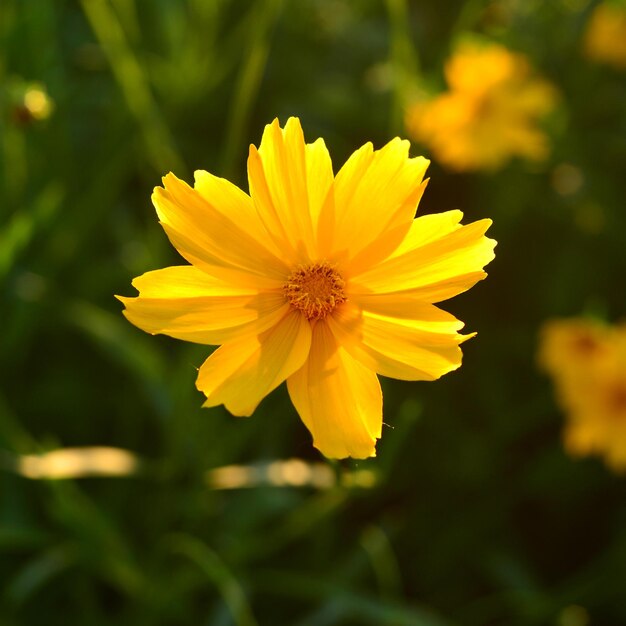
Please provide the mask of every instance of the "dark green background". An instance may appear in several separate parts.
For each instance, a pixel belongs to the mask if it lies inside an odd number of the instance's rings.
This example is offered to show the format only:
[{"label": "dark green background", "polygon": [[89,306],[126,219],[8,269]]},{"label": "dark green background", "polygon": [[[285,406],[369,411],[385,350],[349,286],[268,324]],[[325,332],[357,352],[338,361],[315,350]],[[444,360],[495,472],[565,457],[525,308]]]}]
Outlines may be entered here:
[{"label": "dark green background", "polygon": [[[0,462],[0,625],[83,625],[442,626],[533,625],[586,626],[578,605],[585,607],[594,626],[626,625],[626,483],[597,460],[570,460],[561,447],[562,418],[555,406],[550,383],[535,367],[537,331],[547,317],[592,313],[613,321],[624,315],[626,134],[626,74],[585,60],[579,44],[593,2],[582,0],[423,1],[267,0],[3,0],[0,6],[0,281]],[[479,335],[464,346],[464,367],[432,384],[383,380],[386,425],[376,459],[336,463],[335,470],[373,469],[379,479],[372,489],[267,487],[229,491],[209,490],[203,476],[211,467],[292,458],[320,460],[283,387],[266,399],[251,419],[233,419],[222,408],[202,410],[194,375],[209,349],[144,334],[126,322],[112,294],[133,295],[130,280],[145,271],[181,262],[159,227],[150,202],[151,190],[169,169],[188,180],[201,167],[246,187],[245,162],[249,142],[258,143],[265,123],[299,115],[308,140],[324,136],[337,169],[351,152],[370,139],[378,147],[400,133],[403,101],[419,85],[443,89],[442,65],[456,37],[468,31],[486,36],[524,53],[561,92],[559,108],[545,123],[554,147],[549,161],[539,166],[515,162],[495,174],[457,175],[432,164],[422,213],[462,208],[468,221],[490,216],[499,245],[486,282],[443,306]],[[64,447],[106,445],[132,450],[145,461],[139,476],[58,481],[32,481],[13,473],[16,456]],[[48,121],[29,120],[16,113],[25,83],[43,82],[56,106]],[[580,169],[581,188],[564,196],[554,188],[564,162]]]}]

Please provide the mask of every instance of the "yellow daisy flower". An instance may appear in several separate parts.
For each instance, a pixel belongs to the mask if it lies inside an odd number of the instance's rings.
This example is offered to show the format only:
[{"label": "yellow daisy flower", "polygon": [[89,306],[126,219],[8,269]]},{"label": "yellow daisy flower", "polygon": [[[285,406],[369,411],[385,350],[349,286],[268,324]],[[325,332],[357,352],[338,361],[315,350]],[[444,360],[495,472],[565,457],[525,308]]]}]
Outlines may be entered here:
[{"label": "yellow daisy flower", "polygon": [[554,377],[559,384],[567,382],[567,385],[577,386],[586,380],[590,368],[590,364],[604,358],[610,346],[611,333],[608,326],[598,321],[582,318],[556,319],[545,322],[541,330],[539,353],[538,357],[540,366]]},{"label": "yellow daisy flower", "polygon": [[622,70],[626,69],[626,5],[609,2],[603,2],[595,7],[587,26],[584,37],[583,43],[585,55],[590,59],[594,61],[611,65],[617,69]]},{"label": "yellow daisy flower", "polygon": [[427,145],[442,164],[455,171],[492,170],[500,168],[513,157],[518,156],[537,161],[545,159],[549,151],[548,137],[537,126],[537,120],[554,108],[556,97],[553,87],[544,80],[534,77],[527,59],[522,55],[513,53],[502,46],[494,44],[481,46],[467,42],[459,47],[445,65],[445,75],[449,90],[429,101],[418,101],[409,108],[406,115],[406,126],[409,134],[417,141]]},{"label": "yellow daisy flower", "polygon": [[460,343],[471,337],[457,332],[464,324],[433,305],[464,291],[486,276],[482,268],[493,259],[495,242],[483,236],[492,221],[485,219],[463,226],[459,210],[414,218],[416,207],[427,183],[422,180],[429,161],[421,157],[408,158],[409,142],[395,138],[378,151],[369,142],[354,153],[334,177],[330,156],[322,139],[306,145],[298,118],[290,118],[283,129],[276,120],[266,127],[259,149],[251,145],[248,163],[250,196],[229,182],[203,171],[196,171],[194,188],[169,173],[152,196],[159,218],[172,244],[191,265],[171,267],[146,273],[132,281],[140,296],[123,299],[127,319],[146,332],[219,346],[200,368],[196,387],[206,395],[206,408],[222,404],[236,416],[250,416],[263,398],[286,379],[291,400],[322,454],[334,458],[374,456],[382,424],[382,396],[377,374],[407,380],[433,380],[461,365]]},{"label": "yellow daisy flower", "polygon": [[566,450],[572,455],[583,456],[594,454],[602,455],[612,468],[619,471],[626,471],[626,326],[607,326],[597,322],[581,319],[566,319],[547,322],[542,331],[539,356],[541,365],[553,378],[557,393],[557,401],[567,415],[563,438]]}]

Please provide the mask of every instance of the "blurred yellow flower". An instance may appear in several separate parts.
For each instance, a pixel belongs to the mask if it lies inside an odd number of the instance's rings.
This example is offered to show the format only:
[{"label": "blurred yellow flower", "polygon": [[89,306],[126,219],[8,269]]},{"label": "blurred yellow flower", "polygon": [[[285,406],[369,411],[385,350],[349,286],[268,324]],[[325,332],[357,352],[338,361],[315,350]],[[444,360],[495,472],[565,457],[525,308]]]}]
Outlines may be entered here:
[{"label": "blurred yellow flower", "polygon": [[597,321],[583,318],[549,320],[542,327],[539,356],[539,361],[542,367],[554,377],[559,385],[564,381],[578,383],[578,377],[586,378],[590,363],[605,355],[610,337],[610,332],[607,326]]},{"label": "blurred yellow flower", "polygon": [[565,447],[572,455],[583,456],[593,454],[603,455],[607,463],[617,471],[626,471],[626,326],[606,326],[597,322],[581,319],[550,320],[542,330],[539,357],[541,365],[553,377],[559,404],[568,416],[564,432]]},{"label": "blurred yellow flower", "polygon": [[9,91],[13,105],[12,112],[14,121],[20,124],[26,124],[36,121],[47,120],[54,110],[54,103],[48,94],[45,86],[39,82],[26,83],[19,78],[9,82]]},{"label": "blurred yellow flower", "polygon": [[53,106],[51,101],[45,89],[40,86],[33,86],[28,89],[24,95],[24,106],[35,119],[40,120],[48,118],[52,110]]},{"label": "blurred yellow flower", "polygon": [[503,166],[513,157],[518,156],[537,161],[545,159],[549,151],[548,137],[537,126],[538,119],[553,109],[556,101],[556,91],[547,81],[533,76],[529,63],[523,55],[512,53],[503,46],[494,44],[483,45],[467,42],[459,46],[445,66],[445,75],[449,90],[432,99],[416,102],[408,109],[405,120],[408,132],[415,140],[428,146],[437,160],[449,168],[457,171],[494,170]]},{"label": "blurred yellow flower", "polygon": [[585,32],[583,44],[585,53],[588,58],[594,61],[611,65],[618,69],[626,69],[626,6],[610,2],[604,2],[595,7],[589,21]]},{"label": "blurred yellow flower", "polygon": [[413,218],[427,182],[422,180],[429,162],[422,157],[408,158],[409,142],[395,138],[378,151],[369,142],[354,153],[334,177],[330,156],[322,139],[306,145],[298,118],[290,118],[283,129],[276,120],[266,127],[259,150],[251,145],[248,163],[250,196],[225,180],[197,170],[193,188],[169,173],[153,193],[153,203],[170,241],[191,265],[171,267],[146,273],[132,282],[141,294],[135,298],[121,298],[127,319],[143,330],[205,344],[222,344],[200,368],[196,386],[206,395],[206,408],[222,404],[234,415],[250,416],[264,396],[286,380],[290,397],[319,450],[328,457],[373,457],[382,426],[382,394],[376,373],[405,380],[433,380],[461,365],[460,343],[472,336],[457,333],[464,324],[433,304],[463,292],[485,277],[483,266],[493,259],[495,242],[483,236],[492,221],[485,219],[463,226],[459,210]]}]

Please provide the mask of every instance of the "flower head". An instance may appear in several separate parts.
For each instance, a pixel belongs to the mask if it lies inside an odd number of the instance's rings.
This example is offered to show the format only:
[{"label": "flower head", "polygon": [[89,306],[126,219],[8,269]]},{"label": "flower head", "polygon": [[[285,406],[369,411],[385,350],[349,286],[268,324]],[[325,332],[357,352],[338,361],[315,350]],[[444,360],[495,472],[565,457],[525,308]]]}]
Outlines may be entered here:
[{"label": "flower head", "polygon": [[587,25],[583,42],[585,55],[590,59],[597,62],[611,65],[617,69],[622,70],[626,69],[626,6],[609,2],[602,2],[596,6]]},{"label": "flower head", "polygon": [[433,304],[465,291],[486,276],[483,266],[492,260],[495,242],[483,236],[491,222],[487,219],[463,226],[460,210],[414,218],[416,207],[427,183],[422,180],[429,161],[408,156],[409,143],[396,138],[377,151],[368,143],[354,153],[334,177],[329,154],[322,139],[306,144],[298,118],[290,118],[283,129],[276,120],[266,127],[259,150],[251,145],[248,166],[250,196],[225,180],[203,171],[196,172],[194,188],[169,173],[153,193],[153,203],[170,241],[190,264],[146,273],[132,281],[140,296],[123,299],[126,318],[143,330],[205,344],[220,345],[200,368],[196,386],[207,396],[206,407],[224,404],[233,415],[249,416],[264,397],[286,379],[290,397],[319,450],[328,457],[373,457],[382,426],[382,396],[377,374],[408,380],[433,380],[461,365],[460,343],[472,336],[457,333],[464,324]]},{"label": "flower head", "polygon": [[31,123],[46,120],[53,113],[55,106],[44,85],[38,82],[27,82],[19,78],[15,78],[8,81],[7,90],[12,111],[11,111],[13,119],[18,125],[27,125]]},{"label": "flower head", "polygon": [[593,321],[582,319],[552,320],[545,324],[542,331],[539,357],[541,365],[552,377],[555,383],[558,402],[565,412],[567,419],[564,434],[565,447],[572,455],[583,456],[600,453],[612,467],[621,471],[626,471],[626,326],[609,326]]},{"label": "flower head", "polygon": [[555,91],[546,81],[532,76],[531,67],[523,55],[513,53],[502,46],[494,44],[479,46],[473,43],[466,43],[460,46],[445,65],[445,75],[449,90],[431,100],[418,101],[407,111],[406,124],[409,134],[416,140],[430,147],[435,157],[450,169],[460,171],[497,169],[515,156],[541,161],[547,156],[549,144],[546,136],[537,126],[537,120],[555,106]]}]

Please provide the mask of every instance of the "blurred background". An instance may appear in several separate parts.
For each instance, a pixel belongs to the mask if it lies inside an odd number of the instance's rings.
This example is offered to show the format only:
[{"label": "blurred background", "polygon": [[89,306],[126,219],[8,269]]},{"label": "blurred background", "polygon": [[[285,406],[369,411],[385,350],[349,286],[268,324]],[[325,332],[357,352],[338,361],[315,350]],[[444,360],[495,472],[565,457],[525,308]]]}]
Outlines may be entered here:
[{"label": "blurred background", "polygon": [[[3,0],[0,8],[0,621],[1,625],[100,625],[480,626],[495,625],[613,626],[626,623],[626,478],[596,456],[570,457],[561,441],[565,419],[549,377],[536,365],[540,330],[550,318],[589,315],[613,324],[625,315],[626,9],[623,3],[582,0],[359,0],[57,0],[43,1]],[[299,115],[308,141],[324,136],[336,169],[366,140],[380,147],[396,135],[412,138],[412,153],[433,159],[420,213],[462,209],[466,222],[490,216],[498,246],[487,280],[443,306],[479,335],[464,346],[464,367],[431,384],[383,380],[386,425],[376,459],[331,463],[318,456],[283,387],[266,398],[251,419],[234,418],[221,408],[203,410],[194,377],[210,348],[144,334],[124,320],[114,294],[135,295],[129,281],[145,271],[181,262],[159,226],[150,201],[151,190],[169,170],[189,181],[195,168],[208,170],[247,188],[245,165],[249,143],[258,145],[265,123]],[[464,159],[447,149],[464,143]]]}]

